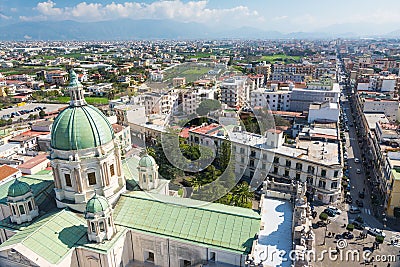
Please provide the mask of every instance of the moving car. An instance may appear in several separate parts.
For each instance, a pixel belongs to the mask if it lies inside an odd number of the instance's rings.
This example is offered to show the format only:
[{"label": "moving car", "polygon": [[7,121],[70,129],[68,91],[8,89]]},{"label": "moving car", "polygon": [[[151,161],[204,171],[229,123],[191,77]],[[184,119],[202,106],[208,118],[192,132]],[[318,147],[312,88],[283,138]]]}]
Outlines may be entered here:
[{"label": "moving car", "polygon": [[361,162],[360,161],[358,158],[354,158],[354,162],[357,163]]},{"label": "moving car", "polygon": [[363,207],[363,202],[360,200],[356,200],[356,203],[357,207]]},{"label": "moving car", "polygon": [[365,195],[365,193],[360,191],[359,190],[359,195],[358,193],[359,198],[364,199]]},{"label": "moving car", "polygon": [[361,173],[361,170],[360,169],[356,169],[356,173],[359,174]]},{"label": "moving car", "polygon": [[357,207],[352,206],[351,208],[350,206],[349,213],[354,214],[361,213],[361,210]]}]

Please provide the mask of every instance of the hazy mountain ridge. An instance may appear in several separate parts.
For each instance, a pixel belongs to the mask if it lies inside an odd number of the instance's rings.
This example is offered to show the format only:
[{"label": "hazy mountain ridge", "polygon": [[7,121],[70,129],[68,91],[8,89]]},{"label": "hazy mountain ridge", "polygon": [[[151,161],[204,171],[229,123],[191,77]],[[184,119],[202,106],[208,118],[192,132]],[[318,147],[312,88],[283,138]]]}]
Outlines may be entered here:
[{"label": "hazy mountain ridge", "polygon": [[[280,39],[287,38],[291,39],[318,38],[333,38],[337,37],[352,38],[366,36],[363,34],[356,34],[357,24],[347,28],[344,24],[326,27],[314,32],[295,32],[286,34],[276,31],[262,30],[250,27],[233,28],[225,27],[209,27],[199,23],[186,23],[169,20],[142,20],[120,19],[120,20],[92,22],[58,21],[23,22],[0,26],[0,40],[24,40],[28,39],[37,40],[121,40],[144,39],[175,39],[222,38],[263,39]],[[382,37],[400,37],[400,29],[386,34],[381,34]]]}]

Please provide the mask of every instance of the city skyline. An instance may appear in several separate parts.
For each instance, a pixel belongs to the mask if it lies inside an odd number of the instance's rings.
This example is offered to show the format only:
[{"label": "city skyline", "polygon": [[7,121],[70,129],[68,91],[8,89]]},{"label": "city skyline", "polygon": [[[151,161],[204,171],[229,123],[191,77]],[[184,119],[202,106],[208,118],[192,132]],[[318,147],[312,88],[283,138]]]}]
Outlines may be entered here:
[{"label": "city skyline", "polygon": [[245,1],[241,0],[229,1],[185,1],[181,0],[171,1],[84,1],[77,0],[69,1],[50,0],[46,1],[24,1],[20,0],[14,1],[4,0],[0,6],[0,26],[24,22],[53,21],[73,20],[79,22],[94,22],[123,19],[142,20],[169,20],[184,23],[197,23],[210,27],[223,29],[228,27],[234,29],[248,27],[266,31],[278,31],[283,33],[298,32],[319,32],[332,34],[343,33],[353,33],[359,35],[379,35],[398,30],[400,7],[395,1],[389,0],[383,1],[378,8],[373,0],[364,1],[362,5],[355,1],[336,1],[335,5],[308,0],[299,2]]}]

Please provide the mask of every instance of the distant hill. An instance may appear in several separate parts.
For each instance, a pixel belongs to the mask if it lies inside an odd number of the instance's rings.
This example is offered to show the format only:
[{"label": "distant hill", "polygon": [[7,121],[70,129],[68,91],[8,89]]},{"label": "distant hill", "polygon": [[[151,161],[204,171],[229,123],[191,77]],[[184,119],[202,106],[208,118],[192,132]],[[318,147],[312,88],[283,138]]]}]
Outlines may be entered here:
[{"label": "distant hill", "polygon": [[[343,24],[322,28],[315,32],[298,32],[285,34],[277,31],[260,30],[256,28],[248,27],[232,28],[228,26],[219,25],[215,27],[211,27],[198,23],[186,23],[169,20],[156,20],[152,19],[144,20],[118,19],[120,20],[93,22],[58,21],[22,22],[0,26],[0,40],[105,40],[122,40],[145,39],[199,39],[222,38],[261,39],[291,39],[348,37],[349,38],[362,36],[354,33],[361,27],[352,24],[350,28]],[[400,30],[388,34],[387,37],[400,36]]]}]

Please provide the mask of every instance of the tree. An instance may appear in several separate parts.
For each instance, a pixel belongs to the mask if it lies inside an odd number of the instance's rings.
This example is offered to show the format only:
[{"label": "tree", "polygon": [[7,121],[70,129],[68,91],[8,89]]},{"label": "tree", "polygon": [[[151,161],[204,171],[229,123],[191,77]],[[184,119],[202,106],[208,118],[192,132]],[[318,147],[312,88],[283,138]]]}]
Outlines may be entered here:
[{"label": "tree", "polygon": [[251,200],[254,196],[254,193],[250,191],[250,188],[247,182],[243,182],[239,184],[232,190],[233,200],[235,206],[244,207],[248,207],[250,203],[250,207],[251,205]]},{"label": "tree", "polygon": [[349,231],[353,231],[354,229],[354,224],[351,224],[351,223],[347,225],[346,229]]},{"label": "tree", "polygon": [[40,110],[39,115],[40,118],[44,118],[46,116],[46,112],[44,110]]},{"label": "tree", "polygon": [[328,219],[328,215],[326,213],[322,213],[319,215],[319,219],[323,221],[326,221]]},{"label": "tree", "polygon": [[217,100],[209,99],[205,99],[207,100],[204,100],[200,103],[198,108],[196,109],[196,113],[201,116],[205,116],[206,115],[211,111],[218,110],[220,107],[221,109],[221,103]]}]

